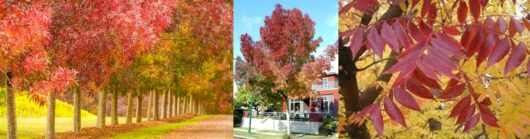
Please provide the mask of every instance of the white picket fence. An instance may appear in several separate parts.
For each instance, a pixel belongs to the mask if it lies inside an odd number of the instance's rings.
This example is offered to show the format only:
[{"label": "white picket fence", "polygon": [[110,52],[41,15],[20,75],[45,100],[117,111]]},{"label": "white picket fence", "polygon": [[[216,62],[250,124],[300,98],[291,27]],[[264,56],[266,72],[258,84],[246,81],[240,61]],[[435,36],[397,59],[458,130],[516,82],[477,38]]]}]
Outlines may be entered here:
[{"label": "white picket fence", "polygon": [[[252,128],[260,130],[281,131],[286,131],[287,129],[287,120],[280,120],[266,119],[262,119],[252,118],[251,128]],[[318,134],[319,128],[319,127],[323,125],[323,122],[298,121],[295,121],[291,120],[290,122],[291,132],[303,133],[310,134]],[[249,118],[243,117],[242,126],[243,127],[247,127],[248,129],[249,123]]]}]

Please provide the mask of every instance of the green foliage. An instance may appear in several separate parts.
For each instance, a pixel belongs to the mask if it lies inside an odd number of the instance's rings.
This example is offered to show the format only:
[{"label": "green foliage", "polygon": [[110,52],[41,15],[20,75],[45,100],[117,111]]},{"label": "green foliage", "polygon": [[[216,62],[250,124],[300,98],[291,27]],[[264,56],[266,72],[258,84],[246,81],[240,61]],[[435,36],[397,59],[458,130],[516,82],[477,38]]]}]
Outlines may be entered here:
[{"label": "green foliage", "polygon": [[[16,95],[15,99],[16,105],[16,109],[15,107],[17,117],[19,118],[30,117],[46,117],[47,115],[47,107],[45,106],[41,106],[33,101],[26,95],[23,93],[18,93],[23,95]],[[73,106],[67,103],[57,100],[56,103],[56,117],[73,117]],[[81,116],[84,117],[95,117],[95,115],[90,113],[86,110],[82,110],[81,112]],[[5,104],[0,104],[0,116],[4,117],[6,113],[6,111]],[[0,96],[5,95],[5,89],[0,89]],[[4,102],[5,97],[2,97],[0,101]]]}]

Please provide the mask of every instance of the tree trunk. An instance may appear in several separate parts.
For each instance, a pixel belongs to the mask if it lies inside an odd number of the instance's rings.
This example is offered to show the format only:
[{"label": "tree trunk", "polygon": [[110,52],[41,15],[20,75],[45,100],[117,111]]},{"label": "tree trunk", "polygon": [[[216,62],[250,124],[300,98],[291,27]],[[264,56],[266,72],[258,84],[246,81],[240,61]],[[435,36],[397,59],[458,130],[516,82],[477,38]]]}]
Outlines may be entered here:
[{"label": "tree trunk", "polygon": [[[291,124],[290,121],[290,116],[289,107],[287,107],[286,112],[287,129],[287,135],[290,135],[291,134],[290,125]],[[287,106],[289,103],[288,98],[284,98],[286,102]]]},{"label": "tree trunk", "polygon": [[168,118],[173,116],[174,115],[173,110],[173,99],[174,101],[173,97],[174,98],[170,91],[168,89],[168,101],[169,99],[168,106]]},{"label": "tree trunk", "polygon": [[168,103],[169,95],[168,91],[164,91],[163,102],[162,115],[162,119],[164,119],[168,117]]},{"label": "tree trunk", "polygon": [[152,92],[154,93],[154,105],[153,110],[154,108],[154,115],[153,113],[154,117],[154,120],[159,120],[160,116],[159,117],[160,112],[159,114],[160,111],[159,106],[159,95],[156,91]]},{"label": "tree trunk", "polygon": [[101,91],[97,94],[99,95],[98,104],[98,115],[96,127],[98,128],[102,128],[105,127],[105,115],[106,97],[106,93],[105,91]]},{"label": "tree trunk", "polygon": [[176,110],[176,114],[179,115],[180,113],[180,100],[181,98],[177,96],[176,99],[177,97],[176,101],[177,99]]},{"label": "tree trunk", "polygon": [[128,92],[127,101],[127,105],[126,118],[126,122],[127,124],[132,123],[132,117],[133,105],[132,107],[133,103],[132,105],[133,100],[133,96],[131,95],[133,95],[131,91]]},{"label": "tree trunk", "polygon": [[12,85],[11,85],[10,81],[12,77],[12,73],[8,72],[9,73],[6,73],[7,78],[6,79],[6,90],[7,90],[6,94],[6,98],[7,126],[8,130],[7,135],[8,139],[17,139],[17,130],[16,119],[15,100],[15,96]]},{"label": "tree trunk", "polygon": [[77,88],[73,90],[74,92],[74,103],[73,101],[74,109],[73,121],[74,127],[74,132],[79,132],[81,128],[81,98],[80,93],[81,93],[79,88]]},{"label": "tree trunk", "polygon": [[[142,121],[142,100],[143,96],[140,94],[138,94],[137,98],[137,102],[136,115],[136,122],[139,123]],[[136,92],[138,93],[140,92]]]},{"label": "tree trunk", "polygon": [[56,94],[53,92],[48,94],[47,111],[47,116],[46,133],[45,138],[48,139],[55,139],[55,100]]},{"label": "tree trunk", "polygon": [[149,93],[147,108],[147,119],[148,121],[152,119],[151,116],[152,118],[152,105],[154,97],[153,98],[153,93],[151,90]]},{"label": "tree trunk", "polygon": [[177,98],[178,99],[175,93],[172,97],[173,97],[173,101],[172,106],[173,104],[172,109],[173,107],[172,113],[173,111],[172,115],[175,116],[176,116],[178,112],[177,111],[177,100],[178,102]]},{"label": "tree trunk", "polygon": [[117,90],[114,90],[112,94],[111,111],[111,121],[112,125],[117,125],[118,123],[117,105],[118,94]]}]

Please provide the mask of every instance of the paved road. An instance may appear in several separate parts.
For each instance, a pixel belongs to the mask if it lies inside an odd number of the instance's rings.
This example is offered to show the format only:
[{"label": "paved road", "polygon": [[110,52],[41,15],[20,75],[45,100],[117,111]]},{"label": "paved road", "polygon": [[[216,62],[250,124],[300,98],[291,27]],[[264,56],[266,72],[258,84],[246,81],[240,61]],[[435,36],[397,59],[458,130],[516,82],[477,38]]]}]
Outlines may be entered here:
[{"label": "paved road", "polygon": [[233,115],[219,115],[214,117],[201,121],[195,124],[178,129],[169,133],[161,138],[168,139],[233,139]]}]

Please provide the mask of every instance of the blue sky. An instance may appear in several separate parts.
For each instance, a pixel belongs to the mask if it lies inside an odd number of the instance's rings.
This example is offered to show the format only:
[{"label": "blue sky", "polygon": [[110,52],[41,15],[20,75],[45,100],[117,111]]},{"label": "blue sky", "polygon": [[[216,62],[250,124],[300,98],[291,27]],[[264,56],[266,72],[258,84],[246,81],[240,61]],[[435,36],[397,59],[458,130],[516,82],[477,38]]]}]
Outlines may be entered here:
[{"label": "blue sky", "polygon": [[296,8],[300,9],[303,13],[307,13],[316,24],[315,27],[315,38],[322,37],[323,41],[317,49],[317,55],[319,55],[327,45],[334,44],[338,36],[338,2],[333,0],[260,0],[235,0],[234,7],[234,35],[233,39],[234,49],[234,58],[238,56],[242,56],[240,48],[240,38],[242,34],[247,33],[251,36],[254,41],[260,40],[259,28],[264,25],[264,20],[266,16],[270,16],[275,7],[276,4],[281,4],[284,9],[289,9]]}]

